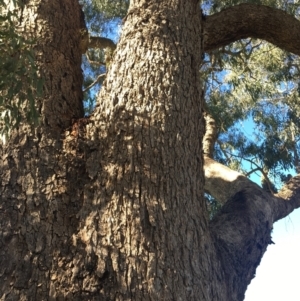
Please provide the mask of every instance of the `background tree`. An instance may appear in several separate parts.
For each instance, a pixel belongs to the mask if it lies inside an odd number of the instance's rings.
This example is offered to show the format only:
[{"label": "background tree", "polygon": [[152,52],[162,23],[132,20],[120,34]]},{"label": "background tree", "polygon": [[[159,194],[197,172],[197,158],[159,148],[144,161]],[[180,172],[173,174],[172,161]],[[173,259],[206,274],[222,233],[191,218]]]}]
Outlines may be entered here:
[{"label": "background tree", "polygon": [[[271,239],[272,224],[299,206],[298,177],[292,178],[276,196],[264,191],[241,174],[216,162],[206,154],[204,164],[206,179],[204,188],[202,141],[204,135],[202,93],[200,70],[204,51],[208,52],[238,40],[249,37],[266,39],[287,50],[299,55],[297,40],[300,24],[294,17],[274,8],[246,4],[232,7],[204,19],[197,1],[132,1],[123,22],[122,36],[107,68],[106,75],[94,112],[89,118],[84,118],[81,65],[81,55],[89,48],[114,48],[110,40],[87,37],[80,6],[73,0],[29,1],[18,13],[20,24],[24,34],[30,33],[35,41],[36,63],[45,78],[44,96],[34,104],[41,115],[39,126],[34,129],[24,119],[13,132],[7,144],[1,144],[0,176],[1,224],[0,274],[2,298],[11,300],[46,299],[83,300],[177,300],[241,300]],[[218,214],[210,222],[202,188],[224,204]],[[245,17],[242,23],[236,21],[242,12]],[[205,133],[214,133],[208,125]],[[101,59],[101,52],[94,54]],[[271,26],[266,28],[265,19]]]}]

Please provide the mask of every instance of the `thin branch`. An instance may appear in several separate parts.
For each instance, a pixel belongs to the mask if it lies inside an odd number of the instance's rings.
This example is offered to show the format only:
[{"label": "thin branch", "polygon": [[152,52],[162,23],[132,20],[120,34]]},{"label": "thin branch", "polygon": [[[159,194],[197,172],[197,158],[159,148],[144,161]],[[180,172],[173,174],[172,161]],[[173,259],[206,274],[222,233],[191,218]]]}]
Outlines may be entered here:
[{"label": "thin branch", "polygon": [[[250,159],[245,158],[242,156],[237,155],[230,153],[231,156],[238,158],[242,160],[244,160],[256,166],[256,170],[254,171],[260,171],[266,182],[269,190],[272,194],[276,193],[273,191],[272,184],[272,183],[269,178],[267,173],[266,173],[262,167],[261,167],[256,163]],[[227,151],[221,148],[224,154],[229,152],[227,152]]]},{"label": "thin branch", "polygon": [[294,154],[294,163],[293,161],[296,170],[298,174],[299,172],[299,158],[297,149],[296,145],[294,132],[292,128],[290,128],[290,132],[292,137],[293,144],[292,142],[292,151]]},{"label": "thin branch", "polygon": [[215,142],[219,145],[220,149],[228,162],[232,161],[231,160],[231,159],[228,155],[226,151],[224,149],[220,141],[218,140]]},{"label": "thin branch", "polygon": [[102,73],[104,74],[100,74],[94,82],[83,90],[84,93],[88,91],[90,89],[95,85],[102,79],[106,76],[106,73]]},{"label": "thin branch", "polygon": [[257,171],[261,171],[261,168],[257,167],[258,168],[253,169],[245,174],[246,177],[249,177],[251,174],[256,172]]},{"label": "thin branch", "polygon": [[86,57],[88,61],[91,65],[101,66],[105,66],[107,65],[103,62],[100,62],[92,60],[90,58],[88,54],[88,51],[86,54]]}]

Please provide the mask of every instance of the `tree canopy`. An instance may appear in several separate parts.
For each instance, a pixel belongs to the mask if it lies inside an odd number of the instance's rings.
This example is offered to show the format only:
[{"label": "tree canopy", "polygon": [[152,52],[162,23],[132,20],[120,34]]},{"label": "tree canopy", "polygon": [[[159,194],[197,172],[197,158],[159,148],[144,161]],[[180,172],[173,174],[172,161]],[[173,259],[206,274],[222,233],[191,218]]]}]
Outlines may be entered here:
[{"label": "tree canopy", "polygon": [[[20,24],[21,37],[5,36],[4,42],[24,39],[32,44],[36,59],[32,66],[35,77],[16,68],[10,72],[17,81],[22,80],[22,71],[30,80],[44,77],[43,97],[35,99],[34,108],[41,116],[39,124],[33,129],[26,119],[18,124],[18,120],[33,112],[26,100],[19,106],[20,94],[28,91],[14,89],[12,103],[18,110],[10,127],[15,127],[7,144],[0,143],[0,174],[1,228],[0,287],[10,299],[29,299],[32,295],[40,299],[93,300],[105,299],[170,300],[179,298],[186,300],[241,300],[268,245],[272,243],[271,235],[273,224],[300,206],[300,176],[291,177],[288,173],[298,167],[298,131],[296,111],[298,99],[297,64],[299,49],[300,23],[297,19],[297,9],[290,15],[290,2],[282,9],[254,3],[203,2],[201,11],[198,0],[133,0],[129,3],[117,1],[82,1],[84,14],[77,0],[53,1],[31,0],[16,10]],[[204,195],[204,191],[214,210],[216,200],[222,204],[220,210],[211,218]],[[246,177],[255,172],[261,173],[264,190]],[[0,91],[8,105],[10,84]],[[276,179],[287,181],[276,195]],[[245,134],[242,127],[248,122],[254,134]],[[18,33],[18,23],[11,23]],[[122,33],[119,42],[117,35],[120,29]]]},{"label": "tree canopy", "polygon": [[[218,138],[215,147],[215,155],[220,161],[249,175],[253,172],[258,171],[265,176],[270,175],[279,187],[282,181],[286,181],[291,170],[297,171],[299,146],[299,117],[296,109],[299,104],[299,56],[283,50],[265,41],[251,38],[240,40],[218,50],[208,53],[203,67],[206,72],[206,101],[210,112],[216,121],[218,130]],[[248,1],[249,3],[262,4],[281,9],[299,19],[299,3],[292,1]],[[216,1],[211,5],[207,4],[209,15],[230,6],[238,4],[238,1]],[[253,134],[245,129],[245,121],[253,127]]]},{"label": "tree canopy", "polygon": [[[21,1],[17,0],[10,1],[0,0],[0,90],[0,135],[7,135],[11,129],[18,127],[22,117],[37,124],[38,114],[35,107],[35,98],[42,95],[43,81],[40,76],[36,65],[34,52],[32,48],[34,41],[30,36],[26,37],[20,33],[18,26],[18,9],[23,5]],[[17,98],[17,102],[13,101]]]},{"label": "tree canopy", "polygon": [[[299,163],[299,114],[297,109],[300,99],[299,66],[299,57],[293,53],[283,50],[268,42],[255,38],[247,38],[206,52],[201,69],[205,94],[206,109],[209,113],[216,126],[215,141],[212,155],[218,161],[250,177],[254,172],[262,178],[262,185],[269,189],[273,186],[273,192],[289,179],[291,173],[297,172]],[[128,7],[128,2],[94,0],[83,2],[87,23],[92,34],[98,36],[106,36],[117,42],[119,32]],[[97,89],[86,89],[87,112],[91,112],[94,104],[94,96],[105,77],[105,54],[110,52],[109,48],[102,48],[89,49],[84,60],[85,80],[85,88],[92,86]],[[280,9],[298,18],[300,13],[300,4],[296,1],[204,1],[201,5],[204,17],[212,15],[225,9],[241,3],[261,4]]]},{"label": "tree canopy", "polygon": [[[300,100],[299,57],[293,53],[285,51],[266,41],[255,38],[247,38],[206,52],[201,69],[203,80],[203,88],[205,95],[206,109],[215,125],[215,129],[212,156],[218,161],[249,176],[256,172],[262,179],[262,183],[268,190],[272,186],[274,191],[290,178],[290,174],[298,171],[299,159],[300,116],[297,108]],[[9,8],[2,0],[1,46],[1,87],[0,104],[2,124],[2,133],[8,133],[10,128],[17,127],[23,115],[29,120],[37,120],[38,114],[34,105],[34,98],[41,96],[42,82],[34,62],[34,54],[31,48],[33,41],[18,34],[17,25],[14,19],[19,2],[15,0]],[[86,21],[91,39],[95,37],[101,38],[101,44],[96,40],[83,57],[85,108],[87,116],[93,111],[96,96],[105,77],[121,28],[129,6],[129,1],[83,0],[82,3]],[[203,1],[201,5],[204,17],[208,17],[225,9],[241,3],[261,4],[280,9],[299,19],[300,5],[297,1],[256,0],[244,1],[216,1]],[[18,95],[18,103],[12,101],[15,95]]]}]

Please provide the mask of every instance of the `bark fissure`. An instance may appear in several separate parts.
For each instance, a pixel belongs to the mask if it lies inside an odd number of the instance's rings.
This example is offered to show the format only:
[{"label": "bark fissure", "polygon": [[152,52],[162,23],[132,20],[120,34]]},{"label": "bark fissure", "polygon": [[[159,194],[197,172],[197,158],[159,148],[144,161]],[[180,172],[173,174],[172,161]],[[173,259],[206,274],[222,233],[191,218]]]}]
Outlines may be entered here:
[{"label": "bark fissure", "polygon": [[[111,158],[111,164],[103,168],[112,169],[122,166],[124,172],[118,181],[124,182],[123,202],[132,204],[127,212],[120,207],[112,214],[130,221],[130,239],[124,232],[125,244],[121,248],[118,257],[126,253],[128,257],[126,264],[128,269],[125,280],[119,268],[113,267],[118,271],[120,290],[126,296],[122,282],[127,287],[135,289],[130,293],[137,298],[156,300],[160,298],[173,299],[181,295],[184,299],[195,298],[199,289],[193,276],[192,260],[201,269],[196,253],[190,258],[189,252],[200,248],[203,243],[196,234],[193,221],[200,222],[197,217],[183,218],[196,214],[199,207],[201,171],[201,139],[194,141],[201,129],[202,124],[200,120],[201,112],[198,68],[201,56],[201,47],[200,38],[197,49],[176,26],[188,12],[198,26],[202,23],[199,9],[195,14],[196,3],[183,5],[182,1],[175,1],[167,5],[150,3],[127,15],[123,34],[115,52],[115,56],[99,99],[100,102],[92,118],[102,125],[111,136],[105,135],[106,143],[103,158]],[[180,81],[183,73],[188,84],[179,88],[171,83]],[[118,78],[116,74],[123,72],[125,65],[131,69],[132,73]],[[180,272],[178,258],[184,258],[185,273]],[[127,162],[121,155],[129,149],[132,162]],[[200,234],[205,228],[205,219],[198,227]],[[114,235],[122,235],[122,230],[114,227]],[[112,200],[119,198],[118,192],[108,197]],[[182,10],[175,13],[173,9],[178,3]],[[185,53],[183,45],[188,45],[189,52]],[[183,243],[177,246],[175,236]],[[187,208],[194,208],[189,210],[182,210],[182,203]],[[111,244],[113,249],[117,243],[118,239]],[[112,154],[114,148],[121,150]],[[105,136],[99,132],[100,140]],[[196,29],[188,28],[196,34]],[[184,166],[192,166],[186,171]],[[106,188],[111,180],[106,180]],[[197,248],[192,248],[192,244],[197,244]],[[192,23],[188,23],[188,27],[193,27]],[[133,50],[136,55],[130,55]],[[172,258],[167,253],[173,253]]]},{"label": "bark fissure", "polygon": [[[33,32],[41,43],[35,47],[40,54],[38,62],[46,78],[45,98],[38,103],[43,117],[41,125],[33,131],[29,126],[24,124],[15,132],[7,145],[0,145],[0,202],[0,292],[3,300],[46,300],[242,300],[243,295],[270,240],[270,232],[274,221],[298,205],[298,178],[292,180],[279,195],[289,202],[268,194],[238,174],[233,174],[227,196],[229,200],[218,215],[209,223],[206,205],[203,196],[204,177],[203,173],[202,142],[203,132],[202,105],[199,70],[203,45],[201,39],[202,16],[196,0],[131,1],[131,10],[126,19],[122,36],[116,50],[94,113],[89,119],[82,118],[82,103],[80,57],[82,50],[82,15],[77,1],[65,0],[37,1],[28,1],[23,12],[25,26],[32,24],[41,29]],[[213,191],[215,186],[227,181],[212,170],[210,178],[217,182],[205,184],[205,189]],[[205,159],[213,170],[216,163]]]}]

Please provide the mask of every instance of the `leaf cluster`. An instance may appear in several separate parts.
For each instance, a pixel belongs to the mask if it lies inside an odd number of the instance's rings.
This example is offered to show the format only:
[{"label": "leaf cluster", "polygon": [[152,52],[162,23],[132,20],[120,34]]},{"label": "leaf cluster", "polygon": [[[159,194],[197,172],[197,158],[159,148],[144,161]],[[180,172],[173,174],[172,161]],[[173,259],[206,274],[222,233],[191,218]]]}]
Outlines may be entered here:
[{"label": "leaf cluster", "polygon": [[[296,56],[281,50],[266,42],[254,39],[245,39],[206,54],[201,69],[201,73],[204,84],[205,96],[208,111],[215,119],[218,130],[218,138],[215,147],[215,158],[232,168],[250,175],[255,172],[262,174],[264,170],[268,170],[267,174],[273,175],[277,184],[299,165],[298,158],[299,146],[299,103],[300,99],[299,60]],[[83,0],[88,27],[93,34],[105,35],[111,38],[116,36],[116,27],[120,26],[121,20],[125,15],[129,5],[129,1],[110,0]],[[101,73],[105,73],[105,55],[103,51],[92,49],[84,59],[85,81],[84,87],[89,86]],[[245,2],[275,7],[284,10],[298,18],[300,7],[299,1],[259,0],[249,0]],[[232,0],[208,0],[202,2],[202,8],[206,14],[212,14],[221,10],[246,1]],[[86,93],[87,113],[92,111],[95,92],[102,86],[100,81],[94,88]],[[93,63],[98,61],[98,65]]]},{"label": "leaf cluster", "polygon": [[14,0],[8,4],[3,0],[0,0],[0,134],[6,136],[12,129],[17,127],[23,118],[30,122],[38,122],[38,113],[35,107],[35,98],[42,95],[43,82],[38,73],[38,69],[36,65],[33,50],[34,40],[27,39],[18,32],[18,8],[22,5],[19,1]]},{"label": "leaf cluster", "polygon": [[[245,39],[231,44],[206,55],[202,67],[206,102],[209,111],[215,118],[218,130],[218,138],[215,147],[215,158],[223,163],[249,175],[255,172],[262,174],[267,169],[266,175],[272,176],[276,185],[280,185],[287,175],[296,171],[299,165],[298,153],[300,148],[299,139],[299,104],[300,100],[299,73],[299,58],[276,47],[266,42],[253,39]],[[299,17],[300,2],[296,1],[250,0],[245,2],[267,5],[279,8]],[[207,14],[216,12],[227,7],[241,3],[241,1],[233,0],[223,1],[216,0],[212,1],[204,1],[203,7]]]}]

